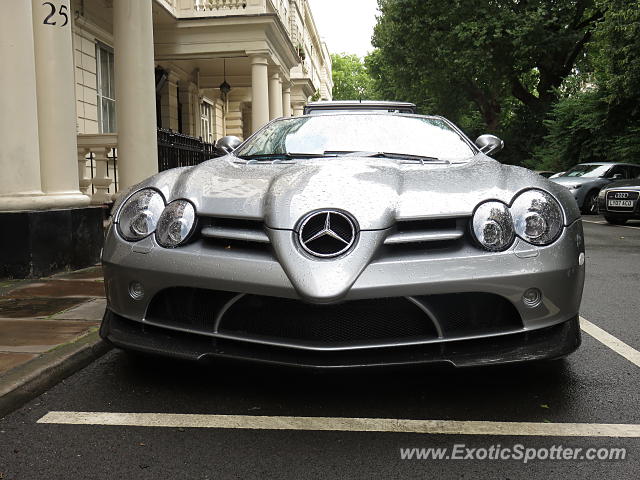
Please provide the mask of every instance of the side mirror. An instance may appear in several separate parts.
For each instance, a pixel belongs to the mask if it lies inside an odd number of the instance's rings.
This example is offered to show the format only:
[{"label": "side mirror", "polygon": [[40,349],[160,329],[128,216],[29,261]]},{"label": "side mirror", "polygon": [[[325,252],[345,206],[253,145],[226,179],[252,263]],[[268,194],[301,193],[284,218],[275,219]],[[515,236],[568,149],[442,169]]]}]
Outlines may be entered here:
[{"label": "side mirror", "polygon": [[215,145],[216,150],[219,155],[226,155],[234,151],[242,142],[238,137],[232,136],[224,136],[217,141]]},{"label": "side mirror", "polygon": [[504,141],[497,137],[493,135],[489,134],[485,134],[478,137],[475,142],[475,145],[479,148],[481,152],[487,155],[499,153],[504,147]]},{"label": "side mirror", "polygon": [[623,175],[619,173],[615,173],[611,178],[611,180],[619,180],[623,179]]}]

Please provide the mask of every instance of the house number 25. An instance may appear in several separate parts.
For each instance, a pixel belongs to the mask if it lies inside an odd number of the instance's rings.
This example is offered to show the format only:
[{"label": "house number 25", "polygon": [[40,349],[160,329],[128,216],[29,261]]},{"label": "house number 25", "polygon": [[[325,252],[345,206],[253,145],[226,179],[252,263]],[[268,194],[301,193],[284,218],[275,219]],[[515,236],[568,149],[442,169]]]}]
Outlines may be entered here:
[{"label": "house number 25", "polygon": [[[53,18],[56,13],[56,6],[51,2],[45,2],[41,5],[50,7],[50,13],[43,19],[43,24],[55,26],[57,23]],[[63,4],[59,6],[58,11],[57,9],[58,16],[63,17],[64,23],[60,24],[59,27],[64,27],[68,22],[68,16],[67,12],[68,12],[67,6]]]}]

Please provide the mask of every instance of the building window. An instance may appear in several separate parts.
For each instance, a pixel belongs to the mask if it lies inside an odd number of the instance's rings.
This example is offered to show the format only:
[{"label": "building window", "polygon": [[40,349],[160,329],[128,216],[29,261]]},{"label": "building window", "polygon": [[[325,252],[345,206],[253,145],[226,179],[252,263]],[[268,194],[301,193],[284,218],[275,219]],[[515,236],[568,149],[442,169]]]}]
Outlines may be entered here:
[{"label": "building window", "polygon": [[201,116],[201,134],[204,141],[209,143],[213,143],[214,139],[213,124],[213,109],[211,104],[205,101],[202,101],[200,110]]},{"label": "building window", "polygon": [[113,50],[109,47],[100,43],[96,43],[97,83],[97,99],[98,121],[99,129],[100,133],[116,133],[115,90],[114,67],[114,59]]}]

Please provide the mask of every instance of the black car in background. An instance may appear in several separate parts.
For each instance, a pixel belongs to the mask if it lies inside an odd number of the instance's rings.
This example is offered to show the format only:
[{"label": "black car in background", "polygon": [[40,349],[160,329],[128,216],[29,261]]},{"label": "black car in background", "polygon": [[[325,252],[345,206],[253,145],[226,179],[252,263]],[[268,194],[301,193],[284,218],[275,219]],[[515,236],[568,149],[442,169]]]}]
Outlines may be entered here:
[{"label": "black car in background", "polygon": [[601,190],[598,197],[598,209],[600,214],[604,215],[605,219],[608,223],[619,225],[625,224],[629,219],[640,219],[640,176],[633,179],[615,182],[608,185]]}]

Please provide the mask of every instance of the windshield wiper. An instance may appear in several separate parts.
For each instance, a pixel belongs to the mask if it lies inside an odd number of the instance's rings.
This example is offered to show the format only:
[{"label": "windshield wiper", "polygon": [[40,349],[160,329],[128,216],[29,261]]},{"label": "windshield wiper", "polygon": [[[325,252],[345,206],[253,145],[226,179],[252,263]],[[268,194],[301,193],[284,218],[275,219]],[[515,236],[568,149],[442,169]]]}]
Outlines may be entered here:
[{"label": "windshield wiper", "polygon": [[439,163],[450,164],[450,161],[441,159],[435,157],[393,152],[378,152],[356,151],[325,151],[324,154],[334,154],[346,156],[356,156],[372,158],[386,158],[402,160],[420,163],[437,162]]},{"label": "windshield wiper", "polygon": [[311,158],[320,158],[329,156],[322,153],[301,153],[286,152],[282,153],[262,154],[240,155],[236,157],[245,160],[265,161],[284,160],[304,159]]}]

